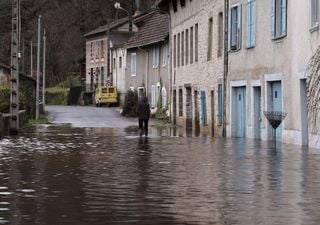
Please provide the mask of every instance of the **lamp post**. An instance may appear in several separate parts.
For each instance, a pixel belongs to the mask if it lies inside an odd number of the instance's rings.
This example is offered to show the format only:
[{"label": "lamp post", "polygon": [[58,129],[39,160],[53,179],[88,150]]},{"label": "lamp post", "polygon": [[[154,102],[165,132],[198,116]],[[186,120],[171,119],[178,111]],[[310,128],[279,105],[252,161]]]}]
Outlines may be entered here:
[{"label": "lamp post", "polygon": [[129,33],[131,36],[132,32],[132,12],[129,11],[123,8],[119,2],[116,2],[114,6],[116,10],[121,10],[127,13],[127,14],[129,18]]}]

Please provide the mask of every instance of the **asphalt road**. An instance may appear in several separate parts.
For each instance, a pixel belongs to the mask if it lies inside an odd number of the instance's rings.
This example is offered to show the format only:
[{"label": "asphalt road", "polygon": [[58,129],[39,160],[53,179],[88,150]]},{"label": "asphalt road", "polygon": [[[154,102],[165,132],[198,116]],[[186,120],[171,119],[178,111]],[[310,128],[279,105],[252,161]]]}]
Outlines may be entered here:
[{"label": "asphalt road", "polygon": [[98,107],[82,106],[46,106],[46,110],[49,114],[49,122],[56,124],[69,124],[73,127],[94,128],[104,128],[102,127],[111,128],[125,128],[131,126],[137,126],[137,118],[126,118],[121,116],[119,108],[113,107],[112,108],[106,107],[96,108]]}]

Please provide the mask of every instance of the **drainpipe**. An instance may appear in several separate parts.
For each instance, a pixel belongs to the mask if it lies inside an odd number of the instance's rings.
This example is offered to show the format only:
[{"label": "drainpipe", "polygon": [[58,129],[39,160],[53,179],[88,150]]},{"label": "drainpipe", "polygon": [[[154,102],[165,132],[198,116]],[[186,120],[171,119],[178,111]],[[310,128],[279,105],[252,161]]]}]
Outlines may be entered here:
[{"label": "drainpipe", "polygon": [[225,13],[224,40],[224,65],[223,84],[223,129],[222,134],[223,132],[223,137],[225,137],[227,136],[226,127],[226,114],[227,94],[227,88],[228,68],[228,36],[229,12],[229,0],[225,0],[224,4],[225,8],[224,9]]}]

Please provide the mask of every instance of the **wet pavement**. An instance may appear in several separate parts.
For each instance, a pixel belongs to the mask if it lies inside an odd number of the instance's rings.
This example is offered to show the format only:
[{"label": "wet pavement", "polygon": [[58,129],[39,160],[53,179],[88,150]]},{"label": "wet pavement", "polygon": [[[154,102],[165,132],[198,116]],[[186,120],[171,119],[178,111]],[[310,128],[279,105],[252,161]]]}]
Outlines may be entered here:
[{"label": "wet pavement", "polygon": [[151,126],[149,138],[140,138],[134,120],[126,128],[119,127],[115,128],[81,128],[69,125],[49,125],[33,127],[26,130],[18,137],[7,137],[0,139],[0,224],[31,225],[102,225],[106,224],[165,225],[187,225],[228,224],[255,225],[259,224],[286,225],[320,225],[320,154],[319,150],[305,149],[290,145],[278,146],[276,151],[271,143],[241,139],[214,139],[207,137],[184,137],[183,132],[173,127],[163,127]]}]

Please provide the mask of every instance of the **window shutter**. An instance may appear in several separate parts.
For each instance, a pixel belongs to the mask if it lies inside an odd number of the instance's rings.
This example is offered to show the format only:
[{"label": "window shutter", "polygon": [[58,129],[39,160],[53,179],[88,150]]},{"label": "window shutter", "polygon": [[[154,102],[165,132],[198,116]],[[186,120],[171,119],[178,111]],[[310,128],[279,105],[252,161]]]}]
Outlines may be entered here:
[{"label": "window shutter", "polygon": [[201,100],[202,116],[201,120],[202,118],[202,123],[203,125],[207,125],[207,114],[206,110],[207,112],[206,105],[206,98],[205,91],[201,91]]},{"label": "window shutter", "polygon": [[276,0],[272,0],[272,7],[271,22],[271,28],[272,38],[275,38],[275,12]]},{"label": "window shutter", "polygon": [[254,0],[252,3],[251,1],[252,7],[251,15],[252,19],[252,40],[251,38],[252,45],[250,46],[254,46],[255,44],[256,27],[256,1]]},{"label": "window shutter", "polygon": [[154,108],[156,104],[156,87],[157,86],[153,85],[151,87],[152,91],[151,89],[151,106]]},{"label": "window shutter", "polygon": [[223,119],[223,99],[222,84],[219,84],[218,87],[218,119],[219,125],[222,125]]},{"label": "window shutter", "polygon": [[251,47],[252,45],[252,10],[251,12],[252,6],[251,8],[252,3],[250,0],[247,5],[247,47]]},{"label": "window shutter", "polygon": [[228,51],[232,50],[231,49],[231,32],[232,34],[231,25],[232,21],[231,20],[232,16],[231,18],[231,11],[232,13],[231,9],[229,9],[228,20]]},{"label": "window shutter", "polygon": [[287,33],[287,0],[282,0],[281,3],[281,23],[282,21],[281,28],[281,35],[286,35]]},{"label": "window shutter", "polygon": [[237,9],[237,49],[240,49],[241,48],[242,36],[242,5],[239,5]]}]

